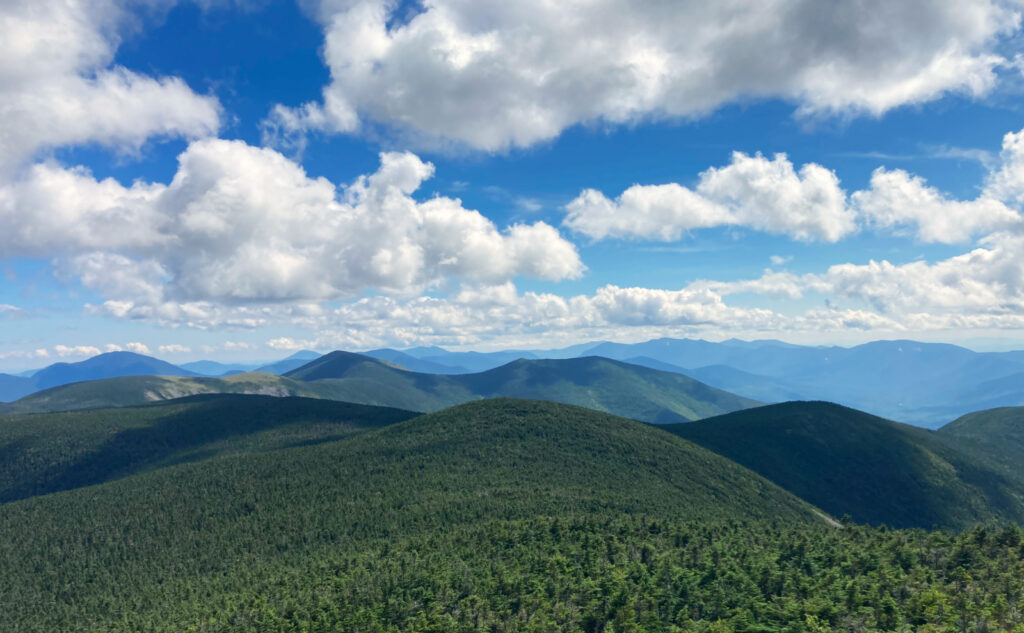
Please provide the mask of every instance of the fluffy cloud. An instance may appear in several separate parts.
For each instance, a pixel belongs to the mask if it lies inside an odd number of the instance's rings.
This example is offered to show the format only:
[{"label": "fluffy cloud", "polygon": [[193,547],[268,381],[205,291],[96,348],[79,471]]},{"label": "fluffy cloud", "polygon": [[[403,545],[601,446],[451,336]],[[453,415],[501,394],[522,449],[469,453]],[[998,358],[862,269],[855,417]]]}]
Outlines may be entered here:
[{"label": "fluffy cloud", "polygon": [[566,206],[565,227],[596,240],[614,238],[674,241],[690,230],[719,226],[741,226],[805,241],[816,240],[834,242],[858,230],[860,226],[912,235],[922,242],[957,243],[1023,225],[1024,219],[1015,207],[1024,201],[1024,131],[1006,135],[1000,162],[995,165],[980,196],[974,200],[956,201],[904,170],[875,169],[868,189],[854,192],[848,199],[834,172],[814,163],[803,165],[798,172],[783,153],[771,159],[735,152],[729,165],[703,171],[694,190],[675,183],[659,185],[633,185],[612,201],[599,191],[587,189]]},{"label": "fluffy cloud", "polygon": [[177,344],[168,344],[166,345],[160,345],[157,350],[162,354],[171,354],[188,353],[192,351],[190,347]]},{"label": "fluffy cloud", "polygon": [[422,139],[447,139],[486,151],[525,146],[556,136],[570,125],[598,121],[621,123],[648,117],[693,117],[745,98],[782,98],[796,102],[802,115],[861,112],[878,115],[901,105],[929,101],[950,92],[981,96],[994,86],[997,69],[1009,63],[994,52],[1001,38],[1018,30],[1021,18],[1014,4],[997,0],[914,0],[903,2],[820,3],[814,0],[772,0],[765,2],[701,2],[637,3],[626,0],[601,0],[585,3],[553,3],[542,0],[434,0],[405,22],[396,13],[402,4],[388,0],[320,0],[316,13],[325,30],[324,56],[332,77],[321,102],[273,109],[267,130],[292,139],[310,129],[353,132],[367,121],[388,124]]},{"label": "fluffy cloud", "polygon": [[[219,125],[220,107],[216,99],[196,94],[178,78],[151,78],[111,64],[119,41],[117,34],[132,21],[121,1],[113,0],[35,0],[31,2],[0,2],[0,115],[0,175],[45,149],[94,142],[122,149],[135,149],[152,136],[175,136],[198,137],[214,133]],[[143,4],[168,5],[172,2],[153,0]]]},{"label": "fluffy cloud", "polygon": [[640,238],[673,241],[689,230],[724,225],[738,225],[773,233],[786,234],[803,241],[815,239],[833,242],[855,230],[854,213],[846,206],[846,195],[834,173],[814,163],[805,165],[797,172],[783,153],[770,160],[760,155],[750,156],[736,151],[728,166],[709,169],[701,174],[695,191],[677,184],[645,186],[635,184],[613,201],[594,190],[586,190],[566,207],[568,213],[564,224],[574,231],[596,239],[608,237]]},{"label": "fluffy cloud", "polygon": [[101,350],[98,347],[83,345],[68,346],[64,345],[56,345],[53,349],[56,354],[61,358],[72,357],[92,357],[100,354]]},{"label": "fluffy cloud", "polygon": [[984,194],[988,196],[1020,205],[1024,202],[1024,130],[1015,133],[1011,132],[1006,134],[1003,139],[999,168],[992,173],[987,180]]},{"label": "fluffy cloud", "polygon": [[[309,178],[300,166],[273,150],[251,147],[241,142],[209,139],[193,142],[179,158],[179,169],[169,185],[138,183],[126,188],[113,180],[97,181],[82,169],[67,170],[51,164],[36,165],[24,179],[0,189],[0,256],[59,256],[55,268],[61,276],[78,279],[108,298],[107,311],[116,315],[184,322],[210,320],[210,313],[225,304],[294,303],[296,311],[316,311],[315,302],[352,297],[372,288],[395,294],[416,293],[450,278],[495,284],[521,274],[552,281],[581,275],[583,267],[575,247],[544,222],[513,225],[503,232],[479,212],[464,208],[459,200],[439,197],[420,202],[411,196],[433,173],[433,166],[408,153],[384,153],[379,170],[340,190],[324,178]],[[261,324],[257,307],[248,318],[253,326]]]},{"label": "fluffy cloud", "polygon": [[925,181],[902,170],[888,170],[879,167],[872,175],[870,189],[853,193],[850,203],[857,208],[860,215],[869,225],[884,228],[901,227],[915,231],[919,240],[926,242],[956,243],[966,241],[979,234],[985,234],[1019,225],[1022,219],[1019,213],[986,193],[974,200],[964,201],[951,200],[935,189],[926,185]]}]

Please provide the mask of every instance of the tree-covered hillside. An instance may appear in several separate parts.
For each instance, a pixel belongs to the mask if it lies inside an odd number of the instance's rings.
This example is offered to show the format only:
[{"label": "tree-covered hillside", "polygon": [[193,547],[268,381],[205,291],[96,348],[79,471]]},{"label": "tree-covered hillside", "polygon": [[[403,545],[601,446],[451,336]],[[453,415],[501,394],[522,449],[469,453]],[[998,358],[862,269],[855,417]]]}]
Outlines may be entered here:
[{"label": "tree-covered hillside", "polygon": [[982,455],[964,449],[935,432],[893,422],[835,404],[820,402],[790,402],[742,411],[689,424],[671,425],[667,429],[748,467],[835,516],[850,515],[855,521],[901,527],[964,527],[992,519],[1024,521],[1024,485],[1022,479],[1003,472]]},{"label": "tree-covered hillside", "polygon": [[[178,464],[160,463],[114,481],[0,504],[0,630],[22,633],[80,631],[179,633],[357,631],[425,633],[446,631],[699,632],[802,631],[1012,631],[1024,626],[1024,536],[1019,528],[981,528],[961,534],[837,527],[816,510],[752,472],[659,428],[576,407],[519,399],[473,403],[384,426],[329,441],[327,433],[314,432],[314,442],[287,447],[289,433],[319,428],[321,422],[274,425],[276,412],[228,440],[231,447]],[[104,434],[178,428],[202,434],[205,424],[163,427],[158,420],[135,423],[103,422],[101,411],[49,416],[52,431],[79,425]],[[208,403],[241,400],[272,407],[290,400],[236,397],[175,403],[136,411],[182,409],[197,416]],[[215,416],[198,445],[222,446]],[[18,417],[23,427],[48,416]],[[295,400],[299,405],[329,407],[336,404]]]},{"label": "tree-covered hillside", "polygon": [[1000,466],[1009,476],[1018,475],[1024,477],[1024,407],[1002,407],[967,414],[940,428],[938,432],[965,449],[972,451],[982,459],[991,460]]},{"label": "tree-covered hillside", "polygon": [[173,464],[202,460],[222,455],[264,451],[339,439],[348,435],[409,419],[417,414],[401,410],[314,399],[244,395],[205,395],[139,407],[32,414],[0,415],[0,502],[95,484]]}]

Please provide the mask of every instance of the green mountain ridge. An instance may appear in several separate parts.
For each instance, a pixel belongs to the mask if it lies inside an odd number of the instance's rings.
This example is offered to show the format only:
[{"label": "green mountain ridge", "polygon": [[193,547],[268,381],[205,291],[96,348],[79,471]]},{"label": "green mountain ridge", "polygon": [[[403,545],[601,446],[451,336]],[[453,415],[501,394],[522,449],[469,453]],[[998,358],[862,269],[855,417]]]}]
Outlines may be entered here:
[{"label": "green mountain ridge", "polygon": [[835,516],[849,515],[857,522],[903,527],[947,527],[960,528],[991,520],[1024,522],[1024,481],[996,467],[981,455],[936,432],[894,422],[842,406],[823,402],[790,402],[732,413],[687,424],[669,425],[665,429],[740,463]]},{"label": "green mountain ridge", "polygon": [[12,413],[131,406],[203,393],[239,393],[320,398],[428,412],[483,398],[510,397],[547,400],[578,405],[652,423],[683,422],[755,406],[758,402],[715,389],[688,377],[598,357],[551,360],[520,360],[477,374],[445,375],[410,372],[394,364],[358,354],[334,351],[280,377],[255,372],[220,378],[143,377],[121,378],[71,384],[34,394],[0,408],[0,412]]},{"label": "green mountain ridge", "polygon": [[352,434],[416,417],[416,412],[307,398],[217,394],[191,397],[143,406],[50,413],[0,415],[0,503],[97,484],[180,463],[200,461],[226,455],[266,451],[339,439]]}]

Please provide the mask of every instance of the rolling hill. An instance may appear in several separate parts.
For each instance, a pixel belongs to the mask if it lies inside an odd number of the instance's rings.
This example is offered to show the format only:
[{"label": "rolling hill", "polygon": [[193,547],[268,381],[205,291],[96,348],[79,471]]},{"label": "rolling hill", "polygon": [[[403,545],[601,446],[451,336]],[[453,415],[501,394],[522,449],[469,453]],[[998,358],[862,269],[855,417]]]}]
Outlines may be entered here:
[{"label": "rolling hill", "polygon": [[0,416],[0,503],[100,483],[161,467],[231,454],[259,452],[338,439],[362,431],[409,419],[418,414],[399,410],[323,400],[245,395],[198,396],[141,407]]},{"label": "rolling hill", "polygon": [[[501,599],[525,598],[533,590],[516,588],[526,569],[511,572],[502,587],[487,579],[499,557],[537,556],[536,577],[571,581],[547,548],[576,542],[589,552],[578,560],[620,560],[621,539],[652,539],[663,549],[702,537],[664,522],[701,519],[706,531],[714,522],[763,519],[830,530],[810,506],[755,474],[685,440],[644,424],[576,407],[518,400],[496,400],[468,404],[334,441],[277,450],[231,454],[195,462],[172,465],[102,484],[0,504],[0,563],[6,571],[0,590],[5,605],[0,626],[17,622],[21,631],[63,630],[290,630],[287,621],[353,631],[359,622],[401,622],[437,607],[456,614],[460,600],[475,592]],[[652,556],[656,550],[637,541],[635,556]],[[363,561],[388,565],[375,572]],[[473,559],[489,550],[487,557],[489,565]],[[428,630],[411,622],[407,630]],[[506,610],[499,602],[488,609]]]},{"label": "rolling hill", "polygon": [[558,360],[521,360],[478,374],[445,375],[410,372],[390,363],[359,354],[334,351],[280,377],[257,373],[241,374],[220,379],[151,377],[122,378],[68,385],[30,395],[0,409],[9,412],[52,411],[132,405],[204,393],[242,393],[323,398],[426,412],[474,400],[503,396],[546,400],[578,405],[652,423],[664,423],[691,420],[754,406],[759,403],[707,386],[688,377],[596,357]]},{"label": "rolling hill", "polygon": [[790,402],[737,412],[692,423],[669,426],[665,429],[742,464],[835,516],[850,515],[855,521],[899,527],[962,527],[992,519],[1024,522],[1024,480],[1011,477],[972,452],[963,450],[938,433],[893,422],[835,404],[820,402]]}]

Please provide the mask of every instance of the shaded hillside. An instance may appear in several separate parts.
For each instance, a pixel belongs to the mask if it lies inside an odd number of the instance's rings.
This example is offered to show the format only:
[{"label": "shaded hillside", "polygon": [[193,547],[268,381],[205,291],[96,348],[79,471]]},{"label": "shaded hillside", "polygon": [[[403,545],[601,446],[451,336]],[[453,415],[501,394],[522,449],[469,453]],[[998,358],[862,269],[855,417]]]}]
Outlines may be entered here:
[{"label": "shaded hillside", "polygon": [[332,440],[414,417],[412,412],[323,400],[245,395],[211,395],[140,407],[0,416],[0,502],[105,482],[163,466],[241,452],[266,451],[291,446]]},{"label": "shaded hillside", "polygon": [[1005,407],[975,412],[965,415],[938,429],[938,433],[956,442],[965,450],[973,450],[981,456],[994,460],[1011,476],[1015,474],[1024,478],[1024,407]]},{"label": "shaded hillside", "polygon": [[682,425],[665,427],[671,432],[694,441],[757,472],[800,497],[837,516],[850,515],[855,521],[901,527],[960,527],[992,519],[1024,521],[1024,486],[976,455],[959,449],[936,433],[904,425],[830,403],[814,402],[792,402],[767,406]]},{"label": "shaded hillside", "polygon": [[[768,519],[791,525],[827,526],[809,506],[759,476],[689,442],[646,425],[581,408],[538,402],[499,400],[464,405],[337,441],[267,452],[240,454],[159,469],[104,484],[0,505],[0,563],[7,572],[0,593],[6,606],[0,620],[19,622],[19,630],[293,630],[281,620],[252,620],[272,616],[298,622],[316,620],[333,630],[354,630],[360,610],[392,606],[402,613],[375,611],[372,620],[424,631],[406,620],[406,598],[423,576],[409,578],[396,570],[364,574],[356,556],[432,572],[435,583],[463,582],[494,567],[464,564],[477,552],[533,553],[557,567],[535,569],[537,579],[562,574],[544,548],[532,549],[545,538],[588,543],[589,556],[609,557],[608,538],[660,533],[668,527],[650,521]],[[449,611],[450,590],[428,584],[411,597],[408,614],[433,611],[422,600]],[[461,594],[521,596],[514,585],[464,585]],[[595,539],[577,540],[565,521],[586,521]],[[325,590],[334,610],[321,613],[314,598]],[[543,532],[507,528],[525,521],[543,525]],[[403,606],[383,596],[385,577]],[[488,550],[473,548],[479,537],[488,539]],[[416,561],[430,558],[441,566],[426,568]],[[506,582],[526,577],[522,568]],[[410,550],[435,554],[405,557]]]}]

